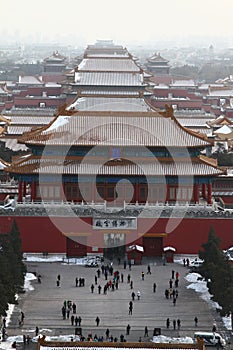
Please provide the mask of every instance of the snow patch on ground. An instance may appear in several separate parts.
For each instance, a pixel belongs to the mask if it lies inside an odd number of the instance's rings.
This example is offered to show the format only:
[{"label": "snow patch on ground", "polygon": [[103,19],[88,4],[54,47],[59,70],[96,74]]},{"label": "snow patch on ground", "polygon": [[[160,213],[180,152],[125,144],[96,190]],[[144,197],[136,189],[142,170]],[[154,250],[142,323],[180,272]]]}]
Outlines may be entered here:
[{"label": "snow patch on ground", "polygon": [[154,336],[152,340],[152,342],[157,343],[186,343],[191,344],[193,343],[193,339],[190,337],[181,337],[177,338],[173,337],[169,337],[162,335],[158,335],[160,336]]}]

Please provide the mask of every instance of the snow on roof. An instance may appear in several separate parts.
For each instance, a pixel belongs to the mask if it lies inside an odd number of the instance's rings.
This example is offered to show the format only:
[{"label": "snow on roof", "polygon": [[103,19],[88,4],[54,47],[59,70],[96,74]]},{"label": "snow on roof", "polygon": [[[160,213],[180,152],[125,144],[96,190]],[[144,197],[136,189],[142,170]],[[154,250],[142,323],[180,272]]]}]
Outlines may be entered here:
[{"label": "snow on roof", "polygon": [[189,80],[174,80],[171,84],[171,86],[194,86],[196,85],[193,79],[192,81],[191,79]]},{"label": "snow on roof", "polygon": [[40,76],[19,76],[19,83],[22,84],[43,84],[42,77]]},{"label": "snow on roof", "polygon": [[209,92],[209,96],[223,97],[227,97],[231,96],[229,97],[233,96],[233,89],[231,89],[229,88],[228,90],[224,89],[218,90],[214,90]]},{"label": "snow on roof", "polygon": [[169,246],[165,247],[162,249],[165,251],[173,250],[171,251],[175,251],[177,250],[173,247]]},{"label": "snow on roof", "polygon": [[213,132],[215,134],[228,134],[232,133],[232,130],[229,126],[225,125]]},{"label": "snow on roof", "polygon": [[144,250],[143,246],[136,245],[132,245],[128,247],[130,251],[131,250],[136,250],[142,252],[144,252]]},{"label": "snow on roof", "polygon": [[4,169],[7,165],[0,159],[0,170]]},{"label": "snow on roof", "polygon": [[52,123],[48,129],[46,129],[46,132],[51,131],[68,123],[70,118],[70,116],[58,116],[58,118]]}]

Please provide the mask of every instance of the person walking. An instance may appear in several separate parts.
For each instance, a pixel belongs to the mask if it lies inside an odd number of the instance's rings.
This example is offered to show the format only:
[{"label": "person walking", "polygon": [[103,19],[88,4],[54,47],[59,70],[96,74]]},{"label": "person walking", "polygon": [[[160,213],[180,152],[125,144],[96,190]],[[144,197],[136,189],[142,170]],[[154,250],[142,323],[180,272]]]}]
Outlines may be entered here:
[{"label": "person walking", "polygon": [[147,274],[151,274],[151,268],[149,264],[148,263],[147,270]]},{"label": "person walking", "polygon": [[107,328],[105,333],[106,335],[106,340],[108,340],[110,332],[111,331]]},{"label": "person walking", "polygon": [[133,302],[131,300],[129,303],[129,315],[132,315],[133,306]]},{"label": "person walking", "polygon": [[72,306],[73,314],[76,314],[76,308],[77,308],[75,303],[73,302]]},{"label": "person walking", "polygon": [[39,274],[37,278],[39,284],[41,284],[41,275]]},{"label": "person walking", "polygon": [[176,303],[176,297],[173,297],[173,304],[175,307]]},{"label": "person walking", "polygon": [[35,336],[38,336],[39,332],[39,330],[38,326],[36,326],[35,331]]},{"label": "person walking", "polygon": [[195,327],[199,326],[198,325],[198,319],[196,315],[194,319]]},{"label": "person walking", "polygon": [[78,287],[79,281],[78,277],[76,277],[75,280],[75,286]]},{"label": "person walking", "polygon": [[124,276],[122,272],[121,274],[121,282],[122,284],[124,280]]},{"label": "person walking", "polygon": [[24,323],[24,321],[25,315],[23,311],[21,311],[21,317],[20,322],[21,320],[21,325],[25,324]]},{"label": "person walking", "polygon": [[138,300],[140,300],[141,294],[139,290],[137,292],[137,296]]},{"label": "person walking", "polygon": [[141,274],[141,275],[143,282],[144,280],[144,275],[145,275],[143,271]]},{"label": "person walking", "polygon": [[153,293],[157,292],[156,291],[156,283],[154,283],[153,286]]},{"label": "person walking", "polygon": [[172,277],[170,278],[174,279],[175,273],[174,269],[173,271],[172,269]]},{"label": "person walking", "polygon": [[3,328],[6,328],[6,318],[4,317],[2,321]]},{"label": "person walking", "polygon": [[92,284],[91,287],[91,293],[95,292],[94,291],[94,284]]},{"label": "person walking", "polygon": [[133,302],[135,299],[135,293],[133,291],[131,295]]},{"label": "person walking", "polygon": [[149,327],[145,326],[144,335],[144,337],[148,337],[149,336],[148,332],[148,328]]},{"label": "person walking", "polygon": [[133,289],[133,281],[131,279],[130,285],[130,289]]},{"label": "person walking", "polygon": [[181,323],[180,319],[177,319],[177,326],[178,330],[180,330],[181,324]]},{"label": "person walking", "polygon": [[171,319],[167,318],[166,323],[166,328],[169,329],[170,325],[170,320]]},{"label": "person walking", "polygon": [[96,325],[98,328],[100,321],[100,319],[97,315],[95,322],[96,320]]},{"label": "person walking", "polygon": [[73,314],[71,317],[71,324],[73,327],[74,324],[75,318]]},{"label": "person walking", "polygon": [[175,331],[176,327],[176,320],[174,318],[173,323],[173,328]]},{"label": "person walking", "polygon": [[101,294],[101,290],[102,288],[100,284],[98,287],[98,294]]},{"label": "person walking", "polygon": [[131,326],[128,324],[126,328],[126,335],[129,335],[130,333]]}]

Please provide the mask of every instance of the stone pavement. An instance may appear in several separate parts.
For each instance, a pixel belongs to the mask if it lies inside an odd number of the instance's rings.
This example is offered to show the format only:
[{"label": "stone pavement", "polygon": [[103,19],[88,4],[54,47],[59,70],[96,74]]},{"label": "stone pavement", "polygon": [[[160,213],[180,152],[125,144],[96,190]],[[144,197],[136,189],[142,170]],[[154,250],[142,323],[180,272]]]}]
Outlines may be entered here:
[{"label": "stone pavement", "polygon": [[[110,328],[110,334],[118,338],[123,333],[127,341],[138,341],[140,335],[144,341],[148,341],[152,338],[154,327],[161,328],[161,333],[166,336],[179,337],[188,336],[193,337],[194,332],[198,330],[211,331],[213,323],[217,322],[218,330],[225,332],[218,313],[214,310],[210,310],[208,304],[200,298],[198,293],[185,287],[189,284],[184,278],[188,272],[187,268],[175,263],[164,265],[158,263],[151,266],[151,274],[147,274],[147,265],[133,266],[130,272],[128,267],[124,269],[123,265],[113,264],[114,269],[124,274],[124,282],[119,284],[119,289],[114,291],[108,291],[107,295],[103,295],[103,287],[106,282],[103,273],[97,281],[102,287],[101,295],[98,294],[96,284],[93,295],[90,290],[91,283],[95,284],[94,279],[97,269],[74,265],[66,265],[59,263],[26,263],[28,272],[34,272],[43,276],[41,285],[36,280],[32,282],[34,290],[20,295],[19,303],[16,307],[7,331],[8,335],[28,334],[33,337],[35,332],[27,333],[36,327],[49,329],[53,332],[46,332],[47,335],[57,335],[74,334],[76,328],[71,325],[70,319],[63,320],[61,310],[64,300],[71,300],[77,304],[77,315],[82,317],[81,329],[85,338],[90,333],[105,336],[106,329]],[[168,288],[172,270],[179,271],[179,295],[175,306],[173,306],[172,299],[167,300],[163,292]],[[141,299],[133,301],[133,315],[128,315],[128,307],[132,291],[137,294],[138,289],[141,293]],[[75,277],[85,277],[85,287],[75,287]],[[181,330],[173,330],[172,320],[181,319]],[[21,309],[25,315],[24,325],[19,328],[18,321]],[[131,290],[127,280],[128,273],[133,281],[133,290]],[[61,286],[57,287],[56,282],[58,273],[61,277]],[[168,316],[172,322],[168,330],[165,323]],[[144,337],[144,329],[147,325],[149,332],[149,337]],[[126,327],[129,323],[131,327],[130,334],[126,336]],[[98,315],[100,319],[100,326],[96,326],[95,320]],[[198,328],[194,324],[194,316],[198,317]],[[153,293],[153,285],[155,281],[157,285],[156,293]],[[143,270],[145,274],[144,282],[141,276]]]}]

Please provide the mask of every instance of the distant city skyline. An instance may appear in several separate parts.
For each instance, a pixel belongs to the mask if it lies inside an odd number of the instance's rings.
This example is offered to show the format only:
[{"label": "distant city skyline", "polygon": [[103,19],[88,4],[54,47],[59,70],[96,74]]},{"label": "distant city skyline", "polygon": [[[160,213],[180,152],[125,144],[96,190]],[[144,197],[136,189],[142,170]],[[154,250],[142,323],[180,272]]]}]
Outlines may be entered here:
[{"label": "distant city skyline", "polygon": [[149,0],[145,2],[137,0],[119,0],[115,1],[107,0],[68,0],[64,2],[58,2],[54,0],[41,0],[37,2],[29,0],[14,0],[10,2],[2,1],[0,16],[0,42],[5,44],[17,42],[28,43],[47,43],[52,42],[82,45],[93,43],[98,39],[111,39],[116,43],[124,45],[130,44],[135,45],[153,45],[160,42],[183,46],[209,44],[220,46],[233,46],[233,34],[232,25],[233,1],[225,0],[216,3],[211,0]]}]

